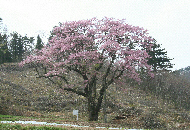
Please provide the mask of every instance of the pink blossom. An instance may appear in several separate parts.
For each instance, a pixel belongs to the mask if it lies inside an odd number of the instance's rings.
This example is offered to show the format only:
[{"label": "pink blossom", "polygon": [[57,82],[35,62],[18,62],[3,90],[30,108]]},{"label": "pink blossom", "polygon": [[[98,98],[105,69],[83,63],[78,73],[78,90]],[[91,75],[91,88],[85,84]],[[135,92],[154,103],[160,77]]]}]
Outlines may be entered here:
[{"label": "pink blossom", "polygon": [[[53,29],[53,37],[49,41],[49,46],[44,47],[41,51],[36,52],[36,54],[28,57],[23,61],[19,64],[22,66],[26,64],[35,63],[35,64],[40,63],[44,64],[47,68],[48,72],[44,75],[46,76],[63,74],[67,71],[71,71],[67,68],[74,66],[81,70],[81,72],[83,75],[87,74],[87,78],[91,79],[95,73],[101,78],[105,73],[103,70],[97,69],[103,62],[103,67],[108,68],[108,65],[112,65],[110,68],[110,74],[113,73],[118,74],[122,71],[126,72],[122,76],[127,76],[134,79],[139,82],[140,82],[139,76],[136,72],[136,66],[142,67],[146,69],[150,72],[150,67],[147,63],[148,53],[144,48],[151,49],[150,42],[154,40],[148,35],[147,31],[142,28],[126,24],[124,20],[116,20],[113,18],[108,18],[106,17],[101,20],[94,18],[89,20],[69,21],[61,24]],[[84,84],[90,81],[85,79]],[[133,44],[133,48],[128,45]],[[151,77],[153,75],[150,73]],[[114,71],[118,70],[118,72]]]}]

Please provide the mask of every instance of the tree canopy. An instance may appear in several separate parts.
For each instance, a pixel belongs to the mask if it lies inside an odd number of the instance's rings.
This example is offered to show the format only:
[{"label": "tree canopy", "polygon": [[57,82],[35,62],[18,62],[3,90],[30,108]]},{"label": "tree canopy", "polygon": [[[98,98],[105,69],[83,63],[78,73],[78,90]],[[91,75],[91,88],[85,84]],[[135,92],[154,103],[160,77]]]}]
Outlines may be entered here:
[{"label": "tree canopy", "polygon": [[41,50],[42,46],[43,48],[43,44],[42,40],[38,34],[37,39],[36,47],[35,48],[39,50]]},{"label": "tree canopy", "polygon": [[9,37],[5,34],[1,34],[0,32],[0,64],[7,62],[11,62],[12,61],[11,57],[11,53],[9,51],[8,46],[7,42],[8,44],[7,38]]},{"label": "tree canopy", "polygon": [[11,57],[11,53],[9,52],[8,45],[8,35],[6,33],[7,30],[6,27],[4,27],[2,20],[4,19],[0,18],[0,64],[7,62],[11,62],[12,61]]},{"label": "tree canopy", "polygon": [[168,57],[167,56],[167,51],[165,51],[165,47],[163,50],[161,47],[161,45],[156,43],[158,41],[154,40],[152,47],[151,51],[150,49],[149,52],[150,58],[148,60],[148,64],[152,66],[155,73],[158,70],[168,70],[169,68],[173,68],[173,63],[172,65],[170,61],[173,60]]},{"label": "tree canopy", "polygon": [[[152,44],[149,44],[154,40],[148,35],[147,31],[142,28],[130,25],[125,23],[125,20],[118,20],[111,18],[106,18],[106,17],[100,20],[95,18],[87,20],[72,21],[63,23],[53,29],[52,36],[49,41],[49,44],[36,53],[38,54],[28,56],[27,59],[22,62],[21,61],[21,65],[32,64],[36,69],[38,73],[39,77],[44,77],[48,78],[52,81],[59,84],[62,89],[73,92],[79,95],[81,95],[87,98],[88,104],[89,120],[98,120],[98,112],[100,111],[101,105],[105,90],[113,83],[117,83],[122,81],[122,79],[128,77],[140,82],[140,77],[136,67],[145,69],[147,73],[151,74],[151,66],[147,64],[147,60],[149,57],[148,51],[151,49]],[[72,78],[74,74],[77,75],[77,79],[81,82],[72,82]],[[54,81],[57,79],[58,82]],[[43,67],[43,71],[41,70]]]},{"label": "tree canopy", "polygon": [[17,33],[18,32],[13,32],[11,35],[11,39],[9,44],[10,48],[9,50],[10,50],[12,57],[13,62],[19,62],[23,60],[24,58],[25,60],[25,57],[31,53],[32,49],[32,47],[34,39],[33,37],[27,37],[27,35],[24,36],[24,37]]}]

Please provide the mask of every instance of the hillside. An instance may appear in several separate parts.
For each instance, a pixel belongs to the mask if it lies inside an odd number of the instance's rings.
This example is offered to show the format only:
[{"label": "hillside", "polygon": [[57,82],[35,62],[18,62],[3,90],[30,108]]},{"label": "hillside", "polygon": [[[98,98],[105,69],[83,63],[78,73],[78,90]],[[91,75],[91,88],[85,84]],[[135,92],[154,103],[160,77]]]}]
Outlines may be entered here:
[{"label": "hillside", "polygon": [[187,67],[174,71],[174,73],[184,77],[185,78],[189,81],[190,81],[190,66]]},{"label": "hillside", "polygon": [[[168,100],[162,96],[158,96],[159,92],[156,90],[157,94],[152,90],[148,88],[143,88],[144,83],[140,89],[139,85],[129,83],[125,92],[121,89],[116,89],[116,84],[110,87],[107,92],[107,113],[108,123],[103,123],[103,112],[101,109],[99,120],[98,122],[87,122],[87,106],[85,98],[69,92],[63,91],[58,87],[54,84],[52,84],[49,80],[42,78],[36,78],[36,73],[33,69],[28,66],[21,68],[16,64],[2,64],[0,67],[0,114],[9,115],[15,115],[38,118],[42,120],[49,119],[59,122],[67,122],[76,123],[76,117],[72,115],[73,109],[79,109],[79,120],[77,123],[94,125],[109,126],[114,126],[128,128],[160,128],[164,129],[185,128],[190,129],[190,111],[187,109],[177,107],[172,101],[171,99]],[[190,87],[188,83],[185,87],[181,87],[181,89],[186,89]],[[190,99],[187,96],[186,99]],[[123,118],[125,119],[118,119]]]}]

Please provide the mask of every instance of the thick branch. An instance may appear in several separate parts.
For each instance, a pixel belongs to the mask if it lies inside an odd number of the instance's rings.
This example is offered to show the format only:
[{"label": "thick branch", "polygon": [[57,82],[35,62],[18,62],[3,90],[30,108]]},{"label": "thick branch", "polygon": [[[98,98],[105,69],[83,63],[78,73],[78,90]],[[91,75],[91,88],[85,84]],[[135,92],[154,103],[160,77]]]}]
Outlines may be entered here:
[{"label": "thick branch", "polygon": [[95,68],[97,72],[98,71],[99,71],[103,65],[103,60],[104,62],[103,56],[103,52],[104,54],[105,50],[104,48],[99,58],[100,61],[102,61],[102,64],[101,62],[97,68]]},{"label": "thick branch", "polygon": [[[88,80],[88,79],[87,75],[78,69],[76,68],[78,67],[74,67],[70,66],[67,68],[70,70],[72,70],[76,72],[82,76],[84,80]],[[85,85],[87,86],[84,88],[85,93],[87,94],[89,91],[89,85]]]},{"label": "thick branch", "polygon": [[105,80],[106,79],[111,69],[112,64],[113,64],[115,59],[115,55],[113,55],[112,58],[111,62],[108,67],[104,76]]},{"label": "thick branch", "polygon": [[56,75],[44,76],[40,75],[36,78],[41,78],[42,77],[50,79],[50,77],[56,77],[54,76],[59,77],[64,80],[66,84],[70,84],[69,83],[65,76]]},{"label": "thick branch", "polygon": [[116,55],[112,54],[112,59],[110,64],[109,65],[103,78],[103,82],[102,85],[103,86],[100,91],[100,95],[98,99],[98,102],[96,108],[98,111],[100,109],[103,97],[105,91],[108,87],[109,86],[106,81],[106,79],[109,73],[110,73],[111,67],[114,62],[115,58],[115,56]]},{"label": "thick branch", "polygon": [[122,76],[122,75],[124,71],[125,70],[121,70],[121,71],[118,75],[114,77],[115,74],[113,75],[110,81],[108,81],[107,86],[111,85],[113,83],[114,79],[117,79]]},{"label": "thick branch", "polygon": [[100,95],[98,99],[98,104],[97,102],[96,110],[100,110],[103,97],[104,93],[106,89],[106,86],[103,86],[100,91]]},{"label": "thick branch", "polygon": [[110,85],[113,83],[114,79],[117,79],[122,76],[122,75],[124,71],[124,69],[122,70],[121,71],[116,77],[115,74],[117,70],[117,68],[114,72],[114,73],[110,81],[109,80],[107,84],[106,81],[106,80],[105,78],[103,82],[105,83],[102,84],[103,86],[100,91],[100,95],[98,99],[98,102],[96,108],[98,111],[100,109],[103,98],[103,96],[105,91],[109,86]]},{"label": "thick branch", "polygon": [[85,97],[86,97],[86,94],[83,92],[75,89],[69,88],[64,88],[64,90],[69,91],[70,91],[79,95],[81,95]]},{"label": "thick branch", "polygon": [[73,67],[69,66],[68,69],[71,70],[72,70],[76,72],[82,76],[84,80],[88,80],[88,77],[85,75],[87,74],[85,74],[81,71],[78,69],[76,68],[78,67]]}]

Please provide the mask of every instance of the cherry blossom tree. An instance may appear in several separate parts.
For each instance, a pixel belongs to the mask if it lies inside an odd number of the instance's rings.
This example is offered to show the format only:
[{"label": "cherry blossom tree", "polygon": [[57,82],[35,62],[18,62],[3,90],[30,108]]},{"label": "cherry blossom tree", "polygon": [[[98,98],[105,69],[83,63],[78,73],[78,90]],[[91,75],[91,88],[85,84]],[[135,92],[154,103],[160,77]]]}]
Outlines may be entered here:
[{"label": "cherry blossom tree", "polygon": [[[22,65],[28,64],[32,64],[36,69],[38,73],[39,77],[43,77],[47,78],[56,83],[59,84],[62,89],[68,91],[84,96],[87,99],[88,105],[89,120],[92,121],[98,120],[98,114],[100,110],[105,90],[113,83],[117,83],[126,77],[134,79],[138,82],[140,82],[140,77],[137,71],[137,68],[142,68],[146,69],[147,73],[151,75],[151,67],[147,64],[147,60],[149,56],[147,51],[151,49],[151,45],[150,43],[154,40],[148,35],[147,31],[142,28],[126,24],[124,20],[117,20],[113,18],[108,18],[106,17],[100,20],[93,18],[88,20],[72,21],[63,23],[53,29],[51,37],[47,46],[37,51],[36,55],[31,55],[25,60],[20,63]],[[75,82],[73,83],[72,79],[73,75],[76,75],[79,82]]]}]

